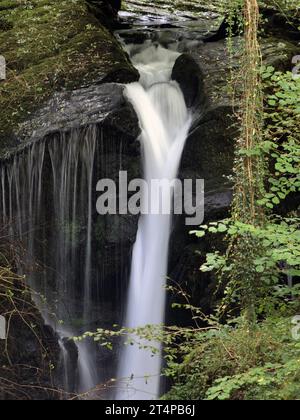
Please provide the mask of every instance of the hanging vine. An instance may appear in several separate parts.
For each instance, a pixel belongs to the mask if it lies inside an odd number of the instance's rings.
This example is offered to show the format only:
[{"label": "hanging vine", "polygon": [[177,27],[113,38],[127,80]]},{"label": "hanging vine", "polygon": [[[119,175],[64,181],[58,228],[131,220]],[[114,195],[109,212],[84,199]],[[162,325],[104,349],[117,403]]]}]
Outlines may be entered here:
[{"label": "hanging vine", "polygon": [[[255,228],[263,228],[266,222],[265,206],[258,204],[265,194],[264,183],[266,173],[265,155],[259,151],[263,146],[263,122],[264,124],[262,82],[261,78],[262,58],[258,37],[260,14],[257,0],[245,0],[238,2],[233,0],[234,7],[230,7],[229,21],[240,27],[243,34],[242,44],[235,48],[241,48],[240,69],[238,74],[231,77],[235,95],[233,103],[238,105],[236,116],[239,133],[236,142],[236,155],[234,169],[234,195],[231,212],[231,219],[220,223],[214,223],[200,231],[196,232],[197,236],[203,236],[206,230],[213,233],[228,233],[228,247],[226,255],[222,256],[218,253],[208,255],[206,264],[202,267],[202,271],[210,271],[217,268],[221,284],[226,283],[225,297],[219,308],[219,316],[222,317],[229,307],[236,303],[244,310],[245,318],[251,323],[256,320],[255,311],[255,303],[257,296],[262,294],[264,285],[262,279],[271,273],[267,272],[262,275],[254,264],[256,260],[264,255],[264,247],[262,242],[254,232]],[[232,35],[229,30],[228,48],[233,48]]]},{"label": "hanging vine", "polygon": [[242,96],[240,104],[239,120],[241,128],[240,135],[236,146],[237,152],[237,156],[235,168],[235,197],[233,207],[233,217],[248,223],[261,223],[264,219],[264,214],[261,207],[257,205],[257,200],[261,198],[264,194],[264,189],[261,181],[264,177],[264,162],[263,158],[255,153],[256,148],[262,140],[263,114],[263,98],[260,71],[262,63],[261,53],[258,38],[259,8],[256,0],[245,0],[244,9],[244,51],[242,59],[241,73],[242,77]]},{"label": "hanging vine", "polygon": [[[263,197],[264,193],[263,183],[264,175],[264,158],[259,154],[254,152],[262,140],[263,112],[263,101],[260,71],[262,60],[258,38],[259,12],[259,7],[256,0],[245,0],[243,12],[244,18],[244,50],[241,69],[242,79],[242,94],[239,119],[241,128],[236,147],[236,153],[234,198],[232,210],[232,217],[234,221],[255,225],[264,223],[265,215],[262,207],[257,205],[257,201]],[[241,288],[241,296],[247,319],[251,322],[255,317],[254,305],[258,278],[258,274],[250,261],[255,255],[259,255],[261,244],[248,233],[241,236],[234,237],[229,247],[229,254],[232,259],[232,266],[231,277],[237,287]]]}]

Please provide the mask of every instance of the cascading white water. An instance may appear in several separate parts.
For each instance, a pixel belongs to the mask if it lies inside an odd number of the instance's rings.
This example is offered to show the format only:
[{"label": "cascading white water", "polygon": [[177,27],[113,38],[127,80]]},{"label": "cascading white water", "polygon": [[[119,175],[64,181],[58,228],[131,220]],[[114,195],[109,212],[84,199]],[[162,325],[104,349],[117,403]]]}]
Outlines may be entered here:
[{"label": "cascading white water", "polygon": [[[140,72],[141,76],[140,82],[127,85],[126,94],[138,115],[142,131],[141,142],[143,150],[144,168],[144,177],[149,186],[153,179],[158,180],[165,179],[172,180],[176,177],[185,142],[191,122],[182,91],[177,83],[171,80],[172,69],[179,54],[160,47],[162,46],[148,46],[132,58],[134,64]],[[127,306],[126,327],[132,329],[149,325],[159,325],[164,322],[165,306],[165,288],[167,272],[169,242],[172,219],[172,215],[158,215],[150,214],[141,216],[136,241],[133,252],[131,274]],[[149,348],[141,350],[138,345],[125,346],[121,355],[118,376],[124,380],[124,386],[118,391],[117,399],[154,399],[159,396],[161,365],[161,343],[155,343],[143,342]],[[153,202],[157,197],[150,196],[151,206],[156,209],[161,203]],[[159,349],[159,354],[153,356],[151,349],[152,345]]]}]

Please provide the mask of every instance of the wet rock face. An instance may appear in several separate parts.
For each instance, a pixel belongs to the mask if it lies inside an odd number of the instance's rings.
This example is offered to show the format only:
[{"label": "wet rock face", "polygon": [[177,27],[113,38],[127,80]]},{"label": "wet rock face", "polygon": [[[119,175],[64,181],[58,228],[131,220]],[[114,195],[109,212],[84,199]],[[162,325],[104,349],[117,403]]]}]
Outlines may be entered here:
[{"label": "wet rock face", "polygon": [[126,11],[133,15],[135,20],[146,16],[148,21],[159,24],[168,22],[170,24],[179,21],[192,20],[196,20],[200,17],[208,18],[209,17],[215,17],[220,11],[220,2],[217,0],[202,0],[201,2],[198,0],[181,1],[167,0],[162,1],[150,0],[123,0],[123,3],[126,7]]},{"label": "wet rock face", "polygon": [[56,93],[51,100],[38,110],[32,119],[22,124],[17,134],[21,146],[25,141],[29,142],[34,140],[43,138],[47,134],[58,131],[67,131],[75,127],[80,127],[89,124],[100,123],[105,120],[115,127],[116,130],[132,130],[133,135],[138,134],[137,127],[138,127],[137,118],[132,112],[130,105],[126,103],[123,96],[124,86],[119,84],[109,83],[110,84],[92,85],[86,88],[76,90],[69,92]]},{"label": "wet rock face", "polygon": [[[60,394],[52,380],[53,378],[54,370],[58,368],[59,352],[59,348],[57,338],[52,329],[45,326],[40,315],[32,303],[30,294],[22,282],[16,281],[13,288],[13,294],[9,300],[9,291],[6,289],[7,297],[2,292],[0,298],[0,313],[5,315],[10,321],[8,341],[0,340],[0,400],[33,400],[31,399],[41,400],[58,399]],[[1,285],[1,292],[4,291],[6,284]]]},{"label": "wet rock face", "polygon": [[[231,175],[233,166],[234,148],[234,140],[236,136],[235,130],[231,126],[233,121],[230,115],[231,108],[226,107],[212,109],[206,113],[199,125],[191,132],[186,142],[186,146],[183,153],[180,171],[180,177],[184,179],[186,178],[201,179],[205,179],[205,191],[210,197],[213,193],[224,192],[231,188],[227,178]],[[206,220],[212,218],[212,212],[218,210],[226,210],[231,201],[225,200],[224,205],[220,207],[218,204],[219,200],[216,200],[216,208],[208,204],[210,200],[206,200]]]},{"label": "wet rock face", "polygon": [[107,26],[112,29],[117,26],[118,20],[118,13],[121,8],[121,0],[86,0],[89,10],[100,20]]},{"label": "wet rock face", "polygon": [[[227,77],[222,78],[222,73],[219,67],[207,75],[208,60],[202,62],[202,53],[200,58],[195,51],[191,55],[183,54],[178,58],[173,69],[172,78],[179,83],[184,94],[186,102],[194,117],[194,122],[187,139],[180,166],[179,177],[183,179],[205,179],[205,214],[206,220],[212,220],[217,213],[226,213],[230,205],[231,199],[231,186],[227,179],[231,174],[233,166],[234,152],[234,140],[237,132],[232,128],[233,124],[232,109],[229,99],[223,98],[224,103],[212,96],[213,89],[218,89],[220,84],[226,89]],[[198,46],[198,51],[206,50],[206,46],[202,44]],[[217,74],[220,83],[215,86]],[[223,49],[217,43],[217,48]],[[216,66],[220,66],[219,61]],[[212,67],[215,63],[210,63]]]},{"label": "wet rock face", "polygon": [[197,109],[198,110],[205,105],[206,96],[204,89],[204,76],[201,69],[192,57],[187,54],[182,54],[177,60],[173,69],[172,74],[172,79],[178,82],[184,95],[187,106],[189,108]]},{"label": "wet rock face", "polygon": [[[232,184],[230,180],[234,162],[234,146],[237,133],[232,126],[232,110],[230,106],[216,106],[205,111],[206,112],[191,131],[186,143],[182,158],[179,174],[179,179],[203,179],[205,183],[204,206],[204,224],[227,217],[232,200]],[[222,244],[216,244],[216,238],[209,239],[205,238],[199,242],[195,237],[190,235],[189,232],[198,228],[198,226],[185,226],[185,215],[177,217],[174,221],[174,227],[170,243],[169,277],[183,286],[191,294],[194,303],[199,306],[205,311],[209,312],[213,306],[215,301],[214,290],[214,278],[209,274],[203,275],[198,269],[204,261],[206,253],[219,248]],[[183,317],[180,322],[185,319],[182,313]]]},{"label": "wet rock face", "polygon": [[88,3],[93,5],[99,8],[100,9],[109,16],[110,15],[116,16],[119,11],[120,11],[121,7],[121,0],[86,0],[87,2]]}]

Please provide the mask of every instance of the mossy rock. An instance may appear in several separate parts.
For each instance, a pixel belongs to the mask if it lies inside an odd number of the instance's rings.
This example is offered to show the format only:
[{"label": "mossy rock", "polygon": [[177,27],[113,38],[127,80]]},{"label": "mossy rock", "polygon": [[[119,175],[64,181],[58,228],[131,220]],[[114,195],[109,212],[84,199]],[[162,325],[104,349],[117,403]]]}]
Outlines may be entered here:
[{"label": "mossy rock", "polygon": [[0,19],[5,21],[8,30],[0,32],[0,54],[5,57],[7,64],[7,80],[0,82],[0,107],[1,111],[0,122],[0,149],[3,148],[5,140],[10,138],[19,123],[30,118],[32,114],[36,110],[57,91],[72,90],[90,85],[94,83],[111,82],[125,83],[136,80],[138,76],[119,44],[109,30],[89,11],[85,0],[21,0],[17,1],[0,0]]},{"label": "mossy rock", "polygon": [[7,31],[12,29],[13,27],[12,23],[2,18],[0,20],[0,32],[3,31]]}]

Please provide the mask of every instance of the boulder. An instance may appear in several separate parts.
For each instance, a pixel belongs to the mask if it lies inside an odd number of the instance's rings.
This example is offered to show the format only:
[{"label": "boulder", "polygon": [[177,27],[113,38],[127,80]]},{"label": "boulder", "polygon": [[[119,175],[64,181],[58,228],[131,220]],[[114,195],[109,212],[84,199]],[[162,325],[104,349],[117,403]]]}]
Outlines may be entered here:
[{"label": "boulder", "polygon": [[[192,131],[187,139],[181,162],[179,173],[179,179],[203,179],[205,183],[204,220],[205,223],[226,217],[231,204],[232,196],[232,183],[230,179],[232,172],[234,161],[234,140],[236,136],[236,131],[232,126],[231,108],[227,107],[219,107],[209,111],[196,128]],[[185,215],[176,218],[173,233],[173,238],[171,241],[171,258],[177,261],[182,248],[177,245],[178,241],[183,244],[189,245],[191,238],[188,232],[198,227],[185,226]]]},{"label": "boulder", "polygon": [[178,82],[184,95],[186,103],[189,108],[193,108],[198,110],[205,105],[206,96],[204,90],[204,75],[201,69],[194,59],[190,55],[186,54],[182,54],[176,61],[172,73],[172,79]]},{"label": "boulder", "polygon": [[57,131],[69,131],[74,128],[78,128],[90,124],[100,123],[123,134],[126,133],[132,137],[137,137],[140,133],[137,117],[130,104],[125,101],[123,94],[124,86],[116,83],[105,83],[67,92],[67,91],[55,93],[52,98],[33,114],[31,118],[19,125],[16,133],[19,147],[23,147],[27,143],[37,140]]},{"label": "boulder", "polygon": [[126,54],[114,36],[97,16],[89,11],[85,0],[73,2],[50,0],[46,4],[39,2],[33,3],[32,8],[28,8],[23,1],[17,2],[11,7],[5,10],[0,8],[0,20],[5,19],[6,25],[10,30],[0,32],[1,53],[7,60],[7,79],[0,82],[0,154],[5,149],[15,146],[15,139],[19,130],[19,124],[29,120],[53,99],[55,101],[57,96],[67,96],[80,89],[89,87],[96,84],[111,83],[128,83],[138,80],[139,76],[137,71],[132,66]]},{"label": "boulder", "polygon": [[[205,183],[204,206],[204,223],[220,220],[228,216],[232,200],[232,183],[231,178],[234,161],[234,152],[235,140],[237,133],[233,126],[232,107],[222,105],[209,108],[191,131],[187,139],[180,166],[179,179],[204,179]],[[215,236],[211,239],[208,235],[200,241],[189,232],[198,228],[198,226],[186,226],[185,221],[186,215],[177,216],[174,220],[170,243],[169,266],[168,277],[184,288],[191,297],[191,303],[202,309],[206,313],[210,313],[216,302],[215,289],[215,277],[210,273],[204,274],[198,269],[205,260],[205,255],[209,252],[222,249],[222,238]],[[172,323],[177,322],[181,324],[189,322],[184,311],[179,312],[169,309],[168,319]]]}]

